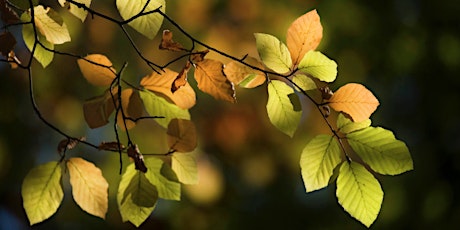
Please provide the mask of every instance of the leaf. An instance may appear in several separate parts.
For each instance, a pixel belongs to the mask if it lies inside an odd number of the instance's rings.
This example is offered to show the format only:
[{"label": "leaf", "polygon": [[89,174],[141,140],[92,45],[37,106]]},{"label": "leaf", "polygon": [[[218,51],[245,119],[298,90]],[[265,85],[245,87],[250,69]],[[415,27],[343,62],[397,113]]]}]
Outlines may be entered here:
[{"label": "leaf", "polygon": [[341,165],[337,181],[337,186],[336,195],[341,206],[352,216],[368,227],[374,222],[377,217],[380,210],[384,194],[378,181],[371,173],[367,171],[365,167],[355,162],[347,163],[349,162],[345,162]]},{"label": "leaf", "polygon": [[186,50],[181,44],[174,41],[173,40],[172,38],[173,36],[172,32],[168,30],[164,30],[162,35],[162,39],[160,45],[159,44],[159,49],[167,50],[172,51],[182,51]]},{"label": "leaf", "polygon": [[196,96],[195,92],[188,82],[186,80],[184,85],[181,86],[173,92],[172,90],[175,83],[182,77],[186,76],[186,72],[181,72],[180,74],[167,68],[159,74],[155,72],[147,76],[142,79],[140,84],[146,89],[159,93],[164,96],[175,104],[182,109],[188,109],[192,107],[196,104]]},{"label": "leaf", "polygon": [[[69,12],[73,15],[78,18],[83,22],[86,19],[88,12],[82,8],[74,4],[64,4],[68,2],[65,0],[59,0],[60,5],[63,7],[66,5],[68,5]],[[73,0],[77,3],[79,3],[86,6],[86,7],[90,7],[91,1],[92,0]]]},{"label": "leaf", "polygon": [[297,74],[293,76],[293,82],[304,91],[313,90],[313,89],[317,89],[316,83],[309,77],[305,75],[301,74]]},{"label": "leaf", "polygon": [[56,212],[62,201],[64,193],[60,183],[61,177],[61,167],[59,163],[55,161],[52,161],[32,168],[26,176],[23,182],[21,192],[23,200],[23,206],[26,212],[28,218],[31,225],[41,222],[49,218]]},{"label": "leaf", "polygon": [[[6,2],[6,0],[0,0],[0,12],[1,18],[0,18],[5,24],[6,25],[15,23],[19,22],[19,18],[16,12],[10,8],[10,7]],[[2,44],[1,42],[0,44]]]},{"label": "leaf", "polygon": [[322,81],[327,82],[332,82],[336,79],[337,73],[337,65],[335,61],[331,60],[325,55],[318,51],[308,51],[301,60],[298,66],[299,70],[316,78]]},{"label": "leaf", "polygon": [[375,111],[379,104],[379,102],[371,92],[361,84],[353,83],[348,83],[337,90],[329,100],[329,104],[334,110],[348,114],[354,122],[360,122],[369,119],[370,115]]},{"label": "leaf", "polygon": [[[31,7],[29,1],[27,0],[15,0],[14,2],[14,6],[18,7],[19,9],[26,10],[30,8]],[[37,6],[39,4],[39,0],[32,0],[32,4],[33,6]],[[9,0],[10,4],[12,1]]]},{"label": "leaf", "polygon": [[142,101],[139,95],[138,91],[131,88],[127,88],[122,91],[121,96],[122,107],[124,115],[126,119],[124,121],[121,109],[118,113],[117,124],[123,131],[128,130],[136,126],[136,120],[143,115],[143,106]]},{"label": "leaf", "polygon": [[[54,57],[54,53],[47,50],[38,44],[36,46],[34,51],[33,48],[36,41],[32,24],[24,24],[22,27],[22,33],[24,42],[29,50],[29,51],[33,52],[33,56],[44,68],[50,64]],[[54,50],[54,45],[46,40],[44,36],[40,34],[37,34],[38,41],[40,41],[44,46],[50,50]],[[32,17],[27,13],[23,13],[21,16],[21,22],[30,22]]]},{"label": "leaf", "polygon": [[300,163],[302,175],[307,192],[310,192],[321,189],[327,186],[335,168],[342,162],[340,146],[338,142],[333,136],[327,135],[318,135],[306,145],[302,152]]},{"label": "leaf", "polygon": [[227,78],[224,74],[223,69],[223,64],[219,61],[208,59],[204,59],[203,61],[196,63],[196,67],[194,75],[196,80],[198,84],[198,88],[202,91],[212,96],[216,99],[218,99],[234,103],[236,102],[235,91],[233,85]]},{"label": "leaf", "polygon": [[82,59],[78,59],[77,62],[82,73],[86,80],[92,84],[96,86],[109,86],[112,82],[116,75],[116,70],[112,67],[112,63],[106,56],[99,54],[91,54]]},{"label": "leaf", "polygon": [[371,124],[371,120],[369,119],[365,120],[361,122],[354,122],[346,117],[346,116],[340,113],[338,116],[337,121],[337,127],[339,131],[346,134],[363,129],[369,127]]},{"label": "leaf", "polygon": [[127,153],[127,155],[132,159],[134,160],[135,168],[135,169],[140,171],[144,173],[146,173],[148,169],[147,168],[144,161],[143,155],[141,154],[137,145],[132,145],[128,148]]},{"label": "leaf", "polygon": [[76,203],[85,211],[95,216],[105,219],[108,207],[108,183],[102,174],[101,170],[92,163],[80,158],[70,158],[67,162],[67,168],[69,171],[73,197]]},{"label": "leaf", "polygon": [[413,163],[408,149],[404,142],[397,140],[391,131],[378,127],[367,127],[367,128],[347,134],[347,138],[348,142],[352,148],[371,169],[378,173],[388,175],[396,175],[413,169]]},{"label": "leaf", "polygon": [[205,51],[200,51],[192,53],[190,56],[190,60],[194,63],[196,64],[197,63],[203,61],[205,57],[209,51],[210,50],[203,50]]},{"label": "leaf", "polygon": [[173,170],[160,159],[153,157],[149,157],[151,158],[146,158],[145,163],[149,169],[145,175],[148,180],[155,186],[158,192],[158,195],[160,198],[172,200],[180,200],[181,196],[181,188],[180,184],[177,179]]},{"label": "leaf", "polygon": [[35,24],[40,33],[46,37],[46,40],[53,44],[62,44],[71,41],[71,39],[66,25],[63,21],[59,14],[51,8],[47,7],[46,9],[41,5],[37,5],[39,6],[34,7],[34,16]]},{"label": "leaf", "polygon": [[169,148],[178,152],[191,152],[196,148],[197,144],[197,135],[196,130],[194,124],[190,120],[178,119],[172,119],[168,125],[167,134],[167,140]]},{"label": "leaf", "polygon": [[7,57],[10,52],[11,51],[13,50],[16,44],[16,40],[14,36],[10,33],[12,32],[4,32],[0,34],[0,54],[1,54],[6,57]]},{"label": "leaf", "polygon": [[[236,61],[229,62],[224,68],[224,72],[228,79],[235,84],[241,87],[246,88],[254,88],[261,85],[266,81],[266,77],[264,73],[260,71],[247,66],[240,63]],[[252,57],[246,57],[244,61],[247,63],[260,69],[264,69],[263,64],[256,59]]]},{"label": "leaf", "polygon": [[294,65],[297,65],[307,52],[311,50],[315,50],[319,44],[322,38],[322,34],[323,30],[322,26],[320,22],[320,18],[316,10],[313,10],[309,12],[298,18],[292,23],[288,29],[286,38],[287,46],[290,52]]},{"label": "leaf", "polygon": [[113,99],[115,99],[118,97],[117,94],[111,95],[110,91],[106,91],[104,95],[99,96],[86,100],[83,105],[84,118],[89,127],[93,129],[96,128],[101,127],[105,125],[109,122],[108,119],[112,113],[115,109],[115,107]]},{"label": "leaf", "polygon": [[150,216],[156,205],[158,198],[158,193],[155,187],[149,182],[144,173],[135,170],[134,164],[130,164],[127,168],[121,179],[118,189],[117,197],[117,201],[122,220],[124,222],[128,221],[138,227]]},{"label": "leaf", "polygon": [[[171,87],[171,91],[173,95],[175,94],[177,90],[178,90],[182,87],[186,86],[188,82],[187,79],[187,74],[191,66],[191,62],[189,61],[187,61],[185,66],[184,67],[174,80]],[[194,92],[192,88],[192,90],[194,96]],[[192,97],[195,98],[195,96]]]},{"label": "leaf", "polygon": [[289,97],[290,94],[294,94],[294,90],[285,83],[281,81],[277,80],[272,80],[268,85],[268,101],[266,106],[267,110],[268,116],[272,124],[281,131],[292,138],[300,122],[302,111],[296,111]]},{"label": "leaf", "polygon": [[195,159],[194,155],[187,153],[180,153],[176,152],[174,154],[173,152],[171,159],[172,161],[171,165],[172,169],[175,173],[177,176],[179,181],[184,184],[198,184],[198,172],[197,163]]},{"label": "leaf", "polygon": [[276,72],[281,74],[286,73],[290,71],[292,66],[292,62],[290,54],[288,49],[286,45],[279,40],[275,36],[267,34],[259,33],[255,33],[256,43],[257,49],[260,57],[264,64],[269,68]]},{"label": "leaf", "polygon": [[186,119],[190,120],[190,115],[188,111],[180,108],[175,105],[170,103],[163,98],[150,91],[139,91],[140,96],[144,104],[146,111],[152,116],[160,116],[165,117],[160,119],[155,119],[156,122],[166,129],[171,119],[176,118]]},{"label": "leaf", "polygon": [[[166,6],[164,0],[140,0],[136,1],[128,0],[116,0],[116,5],[119,12],[121,16],[124,20],[130,20],[132,17],[139,16],[140,13],[146,13],[160,8],[160,11],[164,13]],[[149,13],[141,16],[128,23],[134,29],[148,38],[152,39],[155,37],[159,30],[163,21],[163,16],[158,13]],[[146,6],[147,2],[149,4]]]}]

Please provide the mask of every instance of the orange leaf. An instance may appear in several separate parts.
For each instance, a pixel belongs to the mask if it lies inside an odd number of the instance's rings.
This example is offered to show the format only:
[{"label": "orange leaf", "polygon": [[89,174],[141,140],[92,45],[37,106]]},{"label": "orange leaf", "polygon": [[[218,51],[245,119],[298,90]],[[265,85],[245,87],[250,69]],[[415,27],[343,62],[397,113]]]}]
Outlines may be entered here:
[{"label": "orange leaf", "polygon": [[218,61],[209,59],[205,59],[201,62],[196,63],[195,78],[198,84],[198,88],[204,92],[212,95],[216,99],[228,101],[233,103],[236,102],[235,93],[233,85],[225,76],[223,70],[223,64]]},{"label": "orange leaf", "polygon": [[106,56],[99,54],[92,54],[87,56],[83,59],[78,59],[77,61],[81,71],[83,75],[87,80],[87,81],[96,86],[106,86],[110,85],[115,77],[115,70],[112,66],[111,62]]},{"label": "orange leaf", "polygon": [[179,152],[188,152],[192,151],[196,148],[197,144],[197,137],[196,130],[194,124],[190,120],[180,119],[172,119],[168,125],[167,135],[168,146],[169,144],[170,148]]},{"label": "orange leaf", "polygon": [[[266,77],[264,73],[258,70],[253,69],[236,61],[233,61],[225,65],[224,72],[228,79],[235,84],[245,88],[253,88],[258,86],[264,83],[266,79]],[[245,62],[251,65],[259,68],[264,69],[263,64],[256,59],[252,57],[246,57]]]},{"label": "orange leaf", "polygon": [[171,51],[180,51],[185,50],[183,46],[179,43],[176,42],[172,40],[173,35],[171,31],[167,30],[164,30],[163,32],[162,39],[160,44],[159,49],[163,49]]},{"label": "orange leaf", "polygon": [[[132,88],[128,88],[128,89],[123,90],[121,94],[121,99],[123,112],[125,116],[127,119],[123,122],[123,117],[121,111],[117,114],[118,118],[117,119],[117,125],[123,130],[129,129],[133,128],[136,124],[134,120],[138,118],[142,116],[143,112],[143,104],[138,92],[138,91],[133,90]],[[126,122],[126,127],[125,125]]]},{"label": "orange leaf", "polygon": [[[184,85],[180,86],[183,82],[180,82],[180,79],[186,80],[186,75],[186,71],[181,72],[181,74],[178,73],[169,69],[165,68],[161,74],[154,72],[150,75],[143,78],[140,84],[146,89],[159,93],[167,99],[173,102],[180,108],[184,109],[188,109],[194,106],[196,102],[196,96],[194,91],[190,84],[186,81]],[[177,83],[176,87],[181,86],[172,93],[173,85]]]},{"label": "orange leaf", "polygon": [[173,82],[171,89],[171,92],[174,94],[178,89],[187,84],[187,75],[189,68],[190,70],[191,65],[189,61],[188,60],[186,64],[184,67]]},{"label": "orange leaf", "polygon": [[191,59],[193,63],[197,63],[203,61],[204,59],[204,58],[209,51],[210,50],[203,50],[205,51],[201,51],[193,53],[190,57],[190,61]]},{"label": "orange leaf", "polygon": [[288,48],[291,54],[292,61],[294,65],[297,65],[303,57],[308,51],[316,49],[320,42],[322,38],[322,33],[323,29],[320,22],[320,18],[316,10],[313,10],[296,19],[290,26],[287,32],[287,36],[286,40]]},{"label": "orange leaf", "polygon": [[354,122],[360,122],[368,119],[371,115],[376,109],[379,104],[379,102],[375,96],[366,88],[363,85],[355,83],[350,83],[343,86],[336,91],[329,100],[329,104],[334,110],[348,114]]}]

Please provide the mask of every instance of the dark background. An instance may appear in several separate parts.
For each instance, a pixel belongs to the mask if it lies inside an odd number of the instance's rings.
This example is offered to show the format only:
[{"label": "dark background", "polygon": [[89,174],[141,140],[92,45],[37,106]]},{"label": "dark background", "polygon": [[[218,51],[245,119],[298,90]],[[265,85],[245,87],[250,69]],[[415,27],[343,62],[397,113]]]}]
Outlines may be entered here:
[{"label": "dark background", "polygon": [[[372,118],[374,126],[381,126],[393,130],[397,138],[406,142],[412,154],[415,170],[398,176],[378,176],[385,194],[381,212],[371,229],[454,229],[460,218],[459,184],[460,158],[459,112],[460,62],[460,4],[455,1],[397,1],[339,1],[211,0],[167,1],[166,12],[190,33],[206,43],[232,55],[241,57],[246,54],[257,56],[253,33],[258,32],[273,34],[284,41],[287,28],[294,19],[314,8],[318,10],[324,29],[324,37],[318,49],[337,62],[339,73],[337,81],[330,86],[334,90],[348,82],[358,82],[367,86],[379,99],[381,104]],[[305,193],[298,163],[303,146],[315,135],[329,132],[313,107],[296,136],[291,139],[277,131],[269,122],[265,110],[266,88],[260,87],[253,90],[237,89],[238,104],[230,104],[216,100],[198,92],[198,104],[190,111],[200,134],[199,148],[195,153],[199,159],[200,185],[184,186],[182,201],[160,201],[154,212],[141,228],[164,229],[365,229],[362,225],[341,209],[335,197],[335,185],[310,194]],[[2,62],[0,66],[0,183],[0,229],[30,229],[22,204],[20,191],[23,178],[32,167],[51,160],[60,160],[55,146],[63,138],[39,121],[30,104],[26,72],[22,70],[12,70]],[[81,106],[84,100],[100,93],[103,89],[91,86],[82,77],[73,58],[56,56],[53,63],[44,70],[38,63],[34,64],[35,95],[43,115],[58,127],[74,136],[85,136],[94,143],[114,139],[111,127],[90,130],[84,122]],[[92,228],[130,229],[133,225],[121,222],[115,199],[119,179],[118,170],[118,155],[80,147],[68,153],[68,157],[82,156],[98,165],[109,182],[109,211],[105,221],[87,214],[78,207],[72,199],[68,181],[68,175],[64,175],[65,198],[57,213],[48,220],[32,227],[38,229],[73,229]],[[107,55],[119,69],[125,61],[130,61],[125,78],[134,83],[151,72],[135,54],[117,27],[99,18],[87,18],[84,24],[67,15],[65,19],[73,40],[70,44],[58,45],[55,49],[79,54],[100,53]],[[163,151],[166,147],[162,130],[136,127],[133,133],[139,142],[152,151]],[[161,64],[166,63],[170,54],[157,49],[159,40],[148,40],[129,29],[140,48],[148,57]],[[112,1],[94,1],[92,8],[118,18]],[[27,53],[20,39],[20,28],[15,28],[14,32],[19,40],[16,51],[21,59],[26,61]],[[190,45],[176,30],[174,39]],[[208,57],[229,62],[211,53]],[[173,29],[169,23],[164,23],[163,29]],[[180,71],[180,65],[172,65],[173,70]],[[54,1],[44,1],[48,4],[55,5]]]}]

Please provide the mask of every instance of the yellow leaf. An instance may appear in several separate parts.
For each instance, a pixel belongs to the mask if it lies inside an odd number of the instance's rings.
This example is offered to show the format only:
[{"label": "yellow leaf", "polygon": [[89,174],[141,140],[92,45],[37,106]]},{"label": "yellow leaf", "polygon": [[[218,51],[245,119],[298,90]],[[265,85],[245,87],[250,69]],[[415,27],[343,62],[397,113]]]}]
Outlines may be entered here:
[{"label": "yellow leaf", "polygon": [[108,208],[108,184],[102,174],[101,170],[92,163],[80,158],[70,158],[67,162],[67,167],[69,171],[73,197],[75,201],[82,209],[90,214],[97,216],[104,219]]},{"label": "yellow leaf", "polygon": [[132,89],[133,88],[129,88],[122,91],[121,96],[122,108],[126,119],[123,122],[123,116],[120,109],[117,115],[117,125],[123,130],[129,129],[133,128],[136,124],[135,120],[142,116],[143,112],[143,104],[138,92]]},{"label": "yellow leaf", "polygon": [[361,122],[367,120],[371,115],[375,111],[379,104],[379,102],[375,96],[366,88],[363,85],[355,83],[350,83],[343,86],[337,90],[329,100],[329,104],[334,110],[348,114],[354,122]]},{"label": "yellow leaf", "polygon": [[189,153],[179,153],[177,152],[172,155],[171,160],[171,166],[173,170],[176,174],[180,182],[184,184],[197,184],[198,182],[198,170],[197,163],[193,154]]},{"label": "yellow leaf", "polygon": [[168,134],[167,138],[168,144],[170,148],[179,152],[189,152],[195,149],[197,145],[197,137],[196,130],[194,124],[190,120],[180,119],[172,119],[168,126],[167,134]]},{"label": "yellow leaf", "polygon": [[[264,83],[266,79],[266,77],[264,73],[260,71],[251,68],[236,61],[233,61],[225,65],[224,72],[228,79],[235,84],[245,88],[254,88]],[[246,57],[245,62],[251,65],[259,68],[264,69],[263,64],[256,59],[252,57]]]},{"label": "yellow leaf", "polygon": [[83,75],[87,80],[87,81],[96,86],[106,86],[110,85],[115,77],[116,70],[112,67],[112,63],[106,56],[99,54],[92,54],[87,56],[83,59],[78,59],[77,62],[81,71]]},{"label": "yellow leaf", "polygon": [[67,42],[71,40],[66,24],[63,23],[61,18],[57,12],[52,9],[47,7],[46,9],[41,5],[37,5],[39,6],[34,7],[34,18],[36,26],[42,35],[44,35],[49,42],[53,44],[61,44]]},{"label": "yellow leaf", "polygon": [[286,38],[287,46],[291,54],[292,61],[294,65],[297,65],[303,57],[308,51],[316,49],[320,42],[322,38],[322,33],[323,29],[320,22],[320,18],[316,10],[313,10],[309,12],[298,18],[292,23],[288,29]]},{"label": "yellow leaf", "polygon": [[236,102],[235,93],[233,85],[226,77],[223,72],[223,64],[219,61],[208,59],[204,59],[203,61],[196,63],[195,78],[198,84],[198,88],[204,92],[209,94],[217,99],[228,101],[234,103]]}]

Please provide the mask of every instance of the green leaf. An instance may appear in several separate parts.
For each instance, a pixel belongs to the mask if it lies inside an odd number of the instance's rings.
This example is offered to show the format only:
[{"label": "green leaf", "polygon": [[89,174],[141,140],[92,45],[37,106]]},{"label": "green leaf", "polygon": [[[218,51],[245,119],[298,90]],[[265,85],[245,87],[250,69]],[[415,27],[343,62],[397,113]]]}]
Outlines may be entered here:
[{"label": "green leaf", "polygon": [[268,101],[266,106],[269,119],[270,119],[271,123],[281,131],[291,137],[293,136],[300,122],[302,114],[302,111],[296,111],[289,97],[290,94],[294,94],[294,90],[285,83],[281,81],[276,80],[272,80],[268,85]]},{"label": "green leaf", "polygon": [[369,127],[371,124],[371,120],[369,119],[365,120],[361,122],[354,122],[341,113],[338,115],[337,122],[337,127],[339,131],[346,134],[363,129]]},{"label": "green leaf", "polygon": [[118,190],[117,201],[122,219],[123,222],[129,221],[137,227],[138,227],[148,218],[155,208],[158,198],[158,193],[154,185],[152,185],[146,177],[145,174],[135,169],[134,164],[130,164],[127,168],[121,179]]},{"label": "green leaf", "polygon": [[60,15],[55,11],[51,8],[47,7],[46,9],[41,5],[34,7],[34,18],[36,27],[40,32],[40,33],[46,37],[46,40],[53,44],[62,44],[71,40],[67,27]]},{"label": "green leaf", "polygon": [[[48,51],[38,44],[37,44],[36,48],[33,54],[33,56],[44,68],[50,64],[53,59],[55,53]],[[33,47],[35,42],[35,39],[34,32],[32,24],[24,24],[22,28],[23,39],[28,49],[32,52]],[[46,47],[51,50],[55,49],[54,48],[54,45],[46,40],[46,38],[42,35],[41,34],[37,34],[38,40]],[[26,22],[30,22],[31,20],[31,16],[27,13],[23,13],[21,16],[21,21]]]},{"label": "green leaf", "polygon": [[[165,4],[165,0],[151,0],[145,8],[147,0],[139,0],[135,1],[129,0],[116,0],[117,8],[121,16],[125,20],[129,20],[129,19],[138,15],[141,13],[146,13],[155,10],[160,7],[161,12],[165,12],[166,5]],[[159,30],[163,21],[163,16],[158,13],[150,13],[141,16],[128,23],[132,27],[137,31],[145,36],[150,39],[152,39],[155,37]],[[144,11],[141,10],[145,7]]]},{"label": "green leaf", "polygon": [[[73,4],[69,4],[69,8],[68,8],[70,13],[81,20],[83,23],[88,13],[87,11]],[[92,0],[74,0],[75,2],[83,4],[88,7],[90,7],[91,1]],[[63,7],[65,7],[66,0],[59,0],[60,5]]]},{"label": "green leaf", "polygon": [[161,159],[153,157],[145,158],[145,164],[148,169],[147,173],[145,175],[150,182],[155,186],[158,192],[158,195],[160,198],[172,200],[180,200],[181,196],[181,187],[173,170],[166,164]]},{"label": "green leaf", "polygon": [[177,176],[179,181],[184,184],[197,184],[198,182],[198,172],[197,163],[194,156],[190,153],[180,153],[176,152],[172,155],[171,159],[172,161],[171,166],[174,172],[175,172]]},{"label": "green leaf", "polygon": [[318,135],[307,144],[303,150],[301,155],[300,164],[302,175],[307,192],[309,192],[321,189],[327,186],[333,173],[335,167],[342,162],[340,146],[337,140],[333,136],[327,135]]},{"label": "green leaf", "polygon": [[328,82],[332,82],[336,79],[337,73],[337,65],[335,61],[331,60],[325,55],[318,51],[308,51],[302,59],[299,64],[299,70],[312,76],[322,81]]},{"label": "green leaf", "polygon": [[[23,10],[25,10],[31,8],[30,3],[29,5],[29,0],[15,0],[13,1],[8,1],[8,2],[13,4],[15,6]],[[37,6],[39,4],[39,0],[32,0],[32,2],[33,6]]]},{"label": "green leaf", "polygon": [[177,105],[170,103],[163,98],[150,91],[145,90],[143,91],[139,91],[140,96],[143,102],[147,112],[152,116],[163,116],[164,118],[155,119],[155,121],[166,129],[171,119],[176,118],[185,119],[190,120],[190,115],[188,111],[180,108]]},{"label": "green leaf", "polygon": [[62,201],[64,195],[60,181],[61,177],[61,167],[59,163],[54,161],[32,168],[26,176],[23,182],[21,191],[23,199],[23,206],[26,212],[28,218],[31,225],[41,222],[49,218],[56,212]]},{"label": "green leaf", "polygon": [[293,79],[292,79],[295,84],[303,90],[306,91],[316,89],[317,87],[314,81],[309,77],[305,75],[301,74],[297,74],[293,76]]},{"label": "green leaf", "polygon": [[352,216],[368,227],[373,223],[379,214],[384,195],[378,180],[363,166],[355,162],[347,163],[349,162],[345,162],[341,165],[337,181],[337,186],[336,195],[341,206]]},{"label": "green leaf", "polygon": [[396,175],[413,169],[413,163],[408,149],[404,142],[397,140],[391,131],[378,127],[367,127],[367,128],[348,134],[347,135],[348,142],[354,151],[360,156],[363,161],[371,167],[371,169],[378,173],[386,175]]},{"label": "green leaf", "polygon": [[292,62],[289,51],[286,45],[272,35],[260,33],[255,33],[256,43],[257,49],[260,57],[263,63],[269,68],[278,73],[286,73],[290,71],[292,66]]}]

